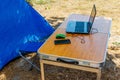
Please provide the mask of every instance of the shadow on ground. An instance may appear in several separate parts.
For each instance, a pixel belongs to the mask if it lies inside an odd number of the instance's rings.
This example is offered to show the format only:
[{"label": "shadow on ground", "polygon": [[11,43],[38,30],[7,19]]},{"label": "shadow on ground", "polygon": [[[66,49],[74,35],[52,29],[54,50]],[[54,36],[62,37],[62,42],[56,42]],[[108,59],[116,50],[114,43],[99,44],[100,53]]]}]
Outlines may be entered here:
[{"label": "shadow on ground", "polygon": [[[107,53],[107,57],[106,60],[105,65],[102,70],[102,80],[119,80],[120,79],[119,75],[120,77],[120,65],[118,65],[118,64],[114,62],[114,58],[115,59],[117,58],[112,54]],[[118,59],[120,59],[119,57]]]},{"label": "shadow on ground", "polygon": [[60,24],[64,21],[65,17],[49,17],[47,20],[55,29],[60,26]]},{"label": "shadow on ground", "polygon": [[[96,74],[94,73],[84,71],[72,69],[65,68],[61,67],[57,67],[48,65],[45,65],[45,72],[46,76],[45,74],[46,80],[54,80],[52,79],[57,80],[96,80]],[[107,56],[105,64],[102,69],[102,73],[101,80],[119,80],[120,72],[119,74],[120,70],[120,69],[118,65],[112,61],[114,59],[113,56],[108,53]]]},{"label": "shadow on ground", "polygon": [[[31,68],[31,65],[22,58],[18,58],[14,60],[5,66],[0,72],[0,80],[40,80],[40,72],[35,69],[36,68]],[[30,54],[25,55],[27,59],[31,61],[39,67],[39,57],[38,56],[34,56],[36,55],[32,53]]]},{"label": "shadow on ground", "polygon": [[[30,70],[29,70],[31,66],[31,65],[27,63],[24,59],[20,58],[18,59],[17,59],[12,62],[5,67],[0,73],[0,80],[29,80],[27,79],[32,80],[41,80],[40,72],[38,71],[34,68],[33,68]],[[46,80],[96,80],[96,73],[94,73],[78,70],[66,68],[53,66],[49,65],[45,65],[45,76]],[[113,62],[114,56],[113,56],[108,53],[106,60],[106,62],[103,68],[102,69],[102,75],[101,80],[119,80],[120,72],[120,68]],[[30,55],[26,55],[28,59],[31,59],[29,60],[34,61],[34,62],[39,68],[39,58],[38,56],[33,56],[34,54],[28,54]],[[31,57],[32,55],[33,57]]]}]

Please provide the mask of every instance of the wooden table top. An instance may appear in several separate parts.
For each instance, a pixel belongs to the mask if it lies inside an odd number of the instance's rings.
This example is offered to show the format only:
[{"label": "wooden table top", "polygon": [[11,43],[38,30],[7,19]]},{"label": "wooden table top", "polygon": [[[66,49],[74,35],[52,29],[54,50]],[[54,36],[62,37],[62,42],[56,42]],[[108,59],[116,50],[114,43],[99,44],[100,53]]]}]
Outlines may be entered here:
[{"label": "wooden table top", "polygon": [[[108,34],[110,29],[110,25],[109,20],[108,22],[106,18],[106,25],[108,25],[103,27],[105,27],[104,31],[100,30],[102,31],[96,33],[90,34],[72,34],[66,33],[65,28],[67,27],[65,27],[67,23],[67,21],[71,19],[72,18],[73,20],[75,15],[75,17],[77,21],[78,19],[76,18],[80,18],[76,16],[80,16],[81,15],[76,15],[74,13],[74,15],[70,15],[68,19],[64,20],[66,21],[62,23],[64,24],[61,24],[59,28],[57,29],[56,30],[48,39],[38,50],[38,53],[48,55],[60,57],[73,59],[82,60],[92,61],[97,63],[101,63],[104,62],[106,56],[106,52],[108,40],[109,34]],[[54,44],[54,40],[56,40],[55,36],[57,36],[55,35],[60,33],[62,33],[66,35],[66,39],[70,39],[71,40],[71,44],[56,45]],[[86,16],[82,16],[82,17],[86,17],[87,20],[87,17]],[[95,23],[96,25],[98,24],[96,23]],[[105,22],[104,20],[103,22]],[[104,25],[103,23],[102,25]]]}]

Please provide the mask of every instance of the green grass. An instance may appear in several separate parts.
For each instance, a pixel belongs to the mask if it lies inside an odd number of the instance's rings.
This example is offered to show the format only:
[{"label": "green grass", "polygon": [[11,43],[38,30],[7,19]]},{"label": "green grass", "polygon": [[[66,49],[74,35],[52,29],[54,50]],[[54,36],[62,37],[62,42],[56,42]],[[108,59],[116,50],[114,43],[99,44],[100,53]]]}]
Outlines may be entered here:
[{"label": "green grass", "polygon": [[57,1],[58,0],[36,0],[36,3],[40,4],[44,4],[53,3]]},{"label": "green grass", "polygon": [[116,46],[120,46],[120,42],[113,42],[112,44]]},{"label": "green grass", "polygon": [[50,0],[36,0],[36,3],[39,4],[46,4],[50,2]]},{"label": "green grass", "polygon": [[34,4],[32,3],[39,4],[43,5],[51,2],[52,3],[53,3],[57,0],[27,0],[25,1],[29,3],[30,4]]}]

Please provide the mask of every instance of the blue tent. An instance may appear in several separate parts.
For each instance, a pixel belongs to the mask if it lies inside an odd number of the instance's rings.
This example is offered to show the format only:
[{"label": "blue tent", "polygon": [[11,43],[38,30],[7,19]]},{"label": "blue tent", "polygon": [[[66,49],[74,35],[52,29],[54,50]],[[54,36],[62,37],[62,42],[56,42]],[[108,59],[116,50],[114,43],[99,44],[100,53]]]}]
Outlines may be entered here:
[{"label": "blue tent", "polygon": [[25,44],[26,43],[31,41],[32,42],[36,42],[48,37],[49,36],[53,33],[54,30],[44,18],[38,13],[24,0],[2,0],[2,2],[0,4],[0,70],[9,62],[20,55],[18,53],[19,48]]}]

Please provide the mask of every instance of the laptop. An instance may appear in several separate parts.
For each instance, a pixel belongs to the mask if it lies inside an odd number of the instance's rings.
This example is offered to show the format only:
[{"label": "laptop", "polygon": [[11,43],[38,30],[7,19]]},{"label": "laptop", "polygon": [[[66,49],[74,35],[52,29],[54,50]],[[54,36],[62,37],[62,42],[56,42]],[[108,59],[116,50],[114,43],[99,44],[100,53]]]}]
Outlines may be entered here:
[{"label": "laptop", "polygon": [[91,30],[93,24],[96,14],[96,8],[94,4],[93,6],[90,17],[89,16],[89,21],[88,22],[76,21],[72,20],[74,21],[70,20],[72,21],[68,21],[67,25],[66,32],[71,33],[84,33],[89,34]]}]

